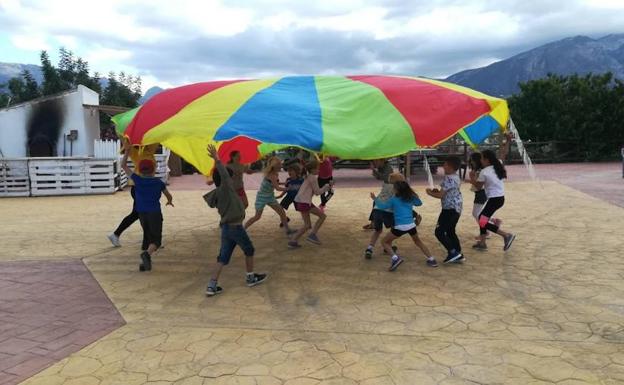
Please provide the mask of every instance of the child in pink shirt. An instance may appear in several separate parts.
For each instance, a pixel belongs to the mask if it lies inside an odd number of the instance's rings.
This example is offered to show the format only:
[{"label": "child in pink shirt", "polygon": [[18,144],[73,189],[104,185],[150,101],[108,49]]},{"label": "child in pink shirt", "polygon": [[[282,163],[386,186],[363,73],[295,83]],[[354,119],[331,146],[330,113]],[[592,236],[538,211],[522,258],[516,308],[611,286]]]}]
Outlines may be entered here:
[{"label": "child in pink shirt", "polygon": [[[305,225],[295,233],[288,244],[288,248],[298,248],[302,246],[297,242],[307,231],[312,230],[310,234],[306,239],[312,243],[321,244],[317,234],[326,217],[322,210],[312,204],[312,199],[313,195],[320,195],[330,190],[333,184],[333,180],[323,187],[319,187],[318,177],[319,171],[319,162],[313,161],[306,166],[308,173],[294,200],[295,204],[295,209],[301,213]],[[312,228],[310,214],[319,217]]]},{"label": "child in pink shirt", "polygon": [[[321,162],[319,167],[318,178],[318,183],[319,187],[323,187],[333,181],[333,161],[336,159],[332,157],[324,157]],[[321,201],[320,210],[324,211],[326,205],[329,200],[333,195],[333,191],[330,186],[330,188],[328,191],[320,195]]]}]

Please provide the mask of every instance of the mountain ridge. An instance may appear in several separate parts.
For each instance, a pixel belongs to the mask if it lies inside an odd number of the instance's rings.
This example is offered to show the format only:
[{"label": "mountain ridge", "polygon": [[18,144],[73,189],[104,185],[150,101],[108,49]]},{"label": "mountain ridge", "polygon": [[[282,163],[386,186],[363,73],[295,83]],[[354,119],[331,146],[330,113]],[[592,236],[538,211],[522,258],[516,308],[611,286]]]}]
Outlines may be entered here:
[{"label": "mountain ridge", "polygon": [[[569,75],[576,74],[583,75],[591,73],[598,74],[612,72],[616,78],[624,79],[624,33],[607,35],[596,39],[581,35],[566,38],[545,44],[484,67],[461,71],[446,78],[447,81],[478,90],[494,96],[509,96],[519,91],[518,83],[543,78],[550,73],[558,75]],[[496,79],[495,83],[490,79]]]}]

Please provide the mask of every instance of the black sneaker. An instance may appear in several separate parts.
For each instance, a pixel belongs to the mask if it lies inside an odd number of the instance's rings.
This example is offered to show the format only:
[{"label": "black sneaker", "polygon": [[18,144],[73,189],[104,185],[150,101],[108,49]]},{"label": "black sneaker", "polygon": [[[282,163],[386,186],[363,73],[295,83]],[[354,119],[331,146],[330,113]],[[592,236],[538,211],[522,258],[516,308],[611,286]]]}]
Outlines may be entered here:
[{"label": "black sneaker", "polygon": [[400,265],[405,261],[402,258],[398,257],[398,258],[391,261],[391,264],[388,270],[392,272],[393,271],[395,271],[398,267]]},{"label": "black sneaker", "polygon": [[218,294],[222,293],[223,289],[219,286],[213,287],[208,286],[206,290],[206,295],[210,297]]},{"label": "black sneaker", "polygon": [[365,258],[367,259],[371,259],[373,255],[373,249],[371,248],[367,248],[365,252]]},{"label": "black sneaker", "polygon": [[463,255],[460,253],[456,253],[452,255],[448,255],[446,259],[445,259],[443,263],[445,264],[457,262],[464,259]]},{"label": "black sneaker", "polygon": [[512,244],[516,237],[516,235],[514,234],[509,234],[504,240],[504,246],[503,250],[506,251],[510,248]]},{"label": "black sneaker", "polygon": [[487,250],[487,245],[480,242],[476,242],[472,247],[473,249],[483,251]]},{"label": "black sneaker", "polygon": [[434,259],[428,259],[427,258],[426,263],[429,267],[438,267],[438,264],[436,260]]},{"label": "black sneaker", "polygon": [[246,282],[248,287],[252,287],[257,285],[261,283],[267,279],[268,275],[266,274],[257,274],[257,273],[250,277],[247,277]]},{"label": "black sneaker", "polygon": [[147,251],[143,251],[145,252],[141,253],[141,258],[142,262],[139,267],[139,270],[143,272],[144,271],[151,271],[152,267],[151,261],[151,257]]}]

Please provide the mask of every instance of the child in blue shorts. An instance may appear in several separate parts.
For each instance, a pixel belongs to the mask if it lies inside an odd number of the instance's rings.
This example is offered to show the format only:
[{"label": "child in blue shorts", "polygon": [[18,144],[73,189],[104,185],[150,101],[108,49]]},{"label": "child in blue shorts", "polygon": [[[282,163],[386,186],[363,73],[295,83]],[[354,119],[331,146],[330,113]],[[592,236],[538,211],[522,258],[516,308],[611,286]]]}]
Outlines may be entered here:
[{"label": "child in blue shorts", "polygon": [[220,160],[215,146],[208,145],[208,154],[215,160],[216,169],[213,175],[213,179],[216,189],[206,194],[204,198],[210,207],[217,208],[221,219],[220,223],[221,231],[221,246],[216,266],[211,276],[206,292],[207,297],[219,294],[224,290],[218,284],[219,277],[224,266],[229,263],[234,250],[237,245],[242,249],[246,257],[246,284],[250,287],[257,285],[266,280],[268,274],[258,274],[253,272],[254,266],[254,247],[243,225],[245,214],[244,204],[236,190],[230,173]]}]

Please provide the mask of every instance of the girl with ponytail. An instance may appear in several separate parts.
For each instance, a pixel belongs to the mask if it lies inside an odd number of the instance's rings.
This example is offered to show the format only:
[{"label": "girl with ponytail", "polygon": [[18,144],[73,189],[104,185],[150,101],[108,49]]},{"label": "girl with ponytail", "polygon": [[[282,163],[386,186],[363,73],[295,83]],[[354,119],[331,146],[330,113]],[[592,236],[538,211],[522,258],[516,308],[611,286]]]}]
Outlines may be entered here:
[{"label": "girl with ponytail", "polygon": [[486,190],[487,201],[479,216],[480,235],[479,241],[472,247],[479,250],[487,250],[486,237],[488,231],[500,235],[504,240],[504,252],[509,249],[515,239],[515,235],[510,233],[504,232],[500,227],[502,220],[493,217],[494,213],[504,205],[504,186],[503,179],[506,179],[507,175],[506,169],[493,151],[486,150],[481,153],[481,163],[483,168],[480,172],[477,177],[476,173],[471,173],[471,178],[470,182],[477,190],[483,188]]}]

